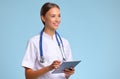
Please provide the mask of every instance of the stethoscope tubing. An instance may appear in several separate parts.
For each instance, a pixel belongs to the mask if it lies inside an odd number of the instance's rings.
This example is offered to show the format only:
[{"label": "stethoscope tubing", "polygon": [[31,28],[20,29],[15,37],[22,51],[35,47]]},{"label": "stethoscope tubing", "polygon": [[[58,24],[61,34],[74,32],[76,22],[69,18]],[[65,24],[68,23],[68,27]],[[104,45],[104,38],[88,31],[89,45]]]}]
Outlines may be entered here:
[{"label": "stethoscope tubing", "polygon": [[[58,45],[62,55],[64,61],[66,61],[65,57],[64,53],[65,55],[64,46],[62,40],[60,36],[56,30],[55,33],[55,34]],[[40,62],[42,63],[46,62],[44,60],[43,52],[42,43],[43,38],[42,37],[44,31],[44,27],[40,33],[39,48],[40,52],[40,58],[41,56]],[[59,39],[58,40],[58,38],[59,38]],[[61,45],[62,45],[62,46],[61,47]]]}]

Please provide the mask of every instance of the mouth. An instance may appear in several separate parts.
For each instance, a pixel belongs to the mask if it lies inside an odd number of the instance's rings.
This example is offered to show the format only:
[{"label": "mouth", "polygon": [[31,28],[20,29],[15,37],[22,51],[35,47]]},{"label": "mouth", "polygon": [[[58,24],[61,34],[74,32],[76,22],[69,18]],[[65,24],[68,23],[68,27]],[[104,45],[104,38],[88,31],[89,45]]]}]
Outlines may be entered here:
[{"label": "mouth", "polygon": [[53,22],[54,26],[59,26],[59,23],[54,23]]}]

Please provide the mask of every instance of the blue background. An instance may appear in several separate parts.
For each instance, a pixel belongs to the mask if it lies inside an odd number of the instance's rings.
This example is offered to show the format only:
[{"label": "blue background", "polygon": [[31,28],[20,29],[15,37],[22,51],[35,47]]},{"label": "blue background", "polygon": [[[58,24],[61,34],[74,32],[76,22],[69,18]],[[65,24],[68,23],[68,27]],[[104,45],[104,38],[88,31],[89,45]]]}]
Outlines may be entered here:
[{"label": "blue background", "polygon": [[49,1],[57,3],[60,6],[61,10],[61,17],[62,21],[60,25],[59,32],[62,36],[68,39],[70,43],[73,55],[74,60],[82,60],[82,62],[76,67],[76,71],[74,75],[72,75],[70,79],[120,79],[120,0],[0,0],[0,78],[3,79],[25,79],[24,76],[24,68],[21,67],[22,58],[23,58],[26,48],[27,42],[31,37],[39,33],[43,26],[43,25],[40,19],[39,12],[41,7],[45,2]]}]

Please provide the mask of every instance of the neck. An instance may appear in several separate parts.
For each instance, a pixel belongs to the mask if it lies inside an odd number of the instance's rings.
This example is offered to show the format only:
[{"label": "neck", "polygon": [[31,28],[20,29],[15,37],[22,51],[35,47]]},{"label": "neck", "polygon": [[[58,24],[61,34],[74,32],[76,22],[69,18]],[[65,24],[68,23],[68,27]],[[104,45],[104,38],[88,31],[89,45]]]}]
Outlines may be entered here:
[{"label": "neck", "polygon": [[47,28],[48,27],[45,27],[44,32],[49,35],[53,38],[54,33],[55,35],[55,30]]}]

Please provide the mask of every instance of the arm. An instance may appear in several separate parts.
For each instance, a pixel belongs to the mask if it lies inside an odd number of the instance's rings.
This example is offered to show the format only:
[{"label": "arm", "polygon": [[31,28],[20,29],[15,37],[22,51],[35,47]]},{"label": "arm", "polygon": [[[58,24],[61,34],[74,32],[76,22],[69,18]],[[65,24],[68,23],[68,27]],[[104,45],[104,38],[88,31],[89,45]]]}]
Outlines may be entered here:
[{"label": "arm", "polygon": [[43,68],[35,71],[29,68],[26,68],[25,66],[25,73],[26,79],[33,79],[43,75],[44,74],[50,71],[50,70],[58,68],[60,65],[60,61],[54,61],[51,65]]},{"label": "arm", "polygon": [[29,68],[25,68],[25,73],[26,79],[32,79],[37,78],[37,77],[42,75],[46,73],[51,70],[49,66],[45,67],[39,70],[33,71],[33,70]]}]

